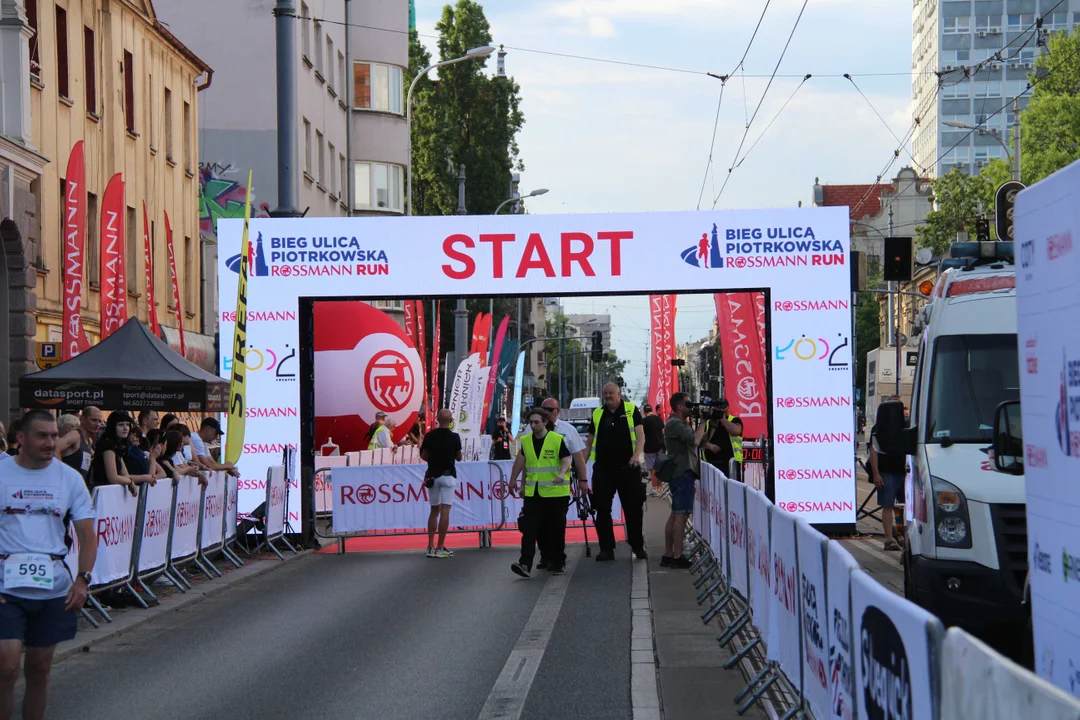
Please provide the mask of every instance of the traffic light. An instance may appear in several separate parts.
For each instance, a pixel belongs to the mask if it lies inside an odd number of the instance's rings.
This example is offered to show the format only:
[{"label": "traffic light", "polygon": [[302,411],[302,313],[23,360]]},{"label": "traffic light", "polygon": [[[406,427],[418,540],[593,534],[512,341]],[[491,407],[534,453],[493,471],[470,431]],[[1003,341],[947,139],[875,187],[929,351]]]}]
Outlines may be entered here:
[{"label": "traffic light", "polygon": [[990,242],[990,233],[989,220],[980,215],[975,221],[976,237],[977,241],[982,242]]},{"label": "traffic light", "polygon": [[883,268],[883,280],[892,281],[908,282],[912,280],[913,274],[913,239],[909,237],[886,237],[885,242],[885,250]]},{"label": "traffic light", "polygon": [[603,362],[603,335],[601,331],[592,331],[592,343],[590,357],[595,362]]},{"label": "traffic light", "polygon": [[1020,190],[1026,187],[1018,181],[1007,181],[998,188],[995,198],[995,216],[998,239],[1002,241],[1014,241],[1014,210],[1016,197]]}]

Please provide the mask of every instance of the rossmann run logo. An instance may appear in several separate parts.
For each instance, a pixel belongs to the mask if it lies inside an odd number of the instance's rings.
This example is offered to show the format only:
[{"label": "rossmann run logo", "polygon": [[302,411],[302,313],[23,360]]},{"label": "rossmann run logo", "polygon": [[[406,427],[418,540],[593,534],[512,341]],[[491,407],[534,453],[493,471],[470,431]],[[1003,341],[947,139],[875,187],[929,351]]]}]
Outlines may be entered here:
[{"label": "rossmann run logo", "polygon": [[[390,264],[385,250],[363,247],[358,237],[273,237],[265,244],[269,249],[269,256],[265,247],[263,237],[259,232],[255,242],[249,248],[248,267],[250,276],[295,277],[326,276],[365,276],[390,275]],[[239,274],[241,255],[237,254],[226,260],[227,269]]]},{"label": "rossmann run logo", "polygon": [[845,251],[840,240],[818,240],[811,226],[779,227],[728,228],[724,232],[723,244],[717,227],[714,223],[711,233],[703,233],[697,243],[681,252],[680,257],[689,265],[705,269],[846,265]]}]

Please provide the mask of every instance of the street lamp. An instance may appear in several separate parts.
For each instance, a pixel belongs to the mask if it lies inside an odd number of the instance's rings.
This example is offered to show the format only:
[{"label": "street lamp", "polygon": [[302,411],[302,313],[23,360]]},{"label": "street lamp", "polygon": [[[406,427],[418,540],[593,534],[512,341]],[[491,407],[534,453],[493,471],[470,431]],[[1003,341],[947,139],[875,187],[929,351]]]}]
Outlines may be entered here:
[{"label": "street lamp", "polygon": [[526,198],[540,196],[545,194],[550,191],[545,188],[540,188],[530,192],[526,195],[521,197],[513,197],[503,201],[497,208],[493,214],[497,215],[506,204],[519,201]]},{"label": "street lamp", "polygon": [[418,73],[410,85],[407,95],[407,101],[406,113],[408,137],[407,148],[408,153],[407,174],[407,215],[412,216],[411,192],[412,194],[411,173],[412,160],[411,153],[411,109],[412,105],[411,99],[414,88],[420,79],[433,69],[469,60],[485,58],[496,50],[493,46],[481,46],[469,50],[464,56],[436,63],[424,69]]},{"label": "street lamp", "polygon": [[989,135],[999,142],[1005,151],[1013,170],[1013,179],[1020,182],[1019,143],[1020,130],[1019,121],[1019,100],[1017,96],[1013,103],[1014,120],[1013,125],[1015,144],[1018,156],[1015,156],[998,131],[978,126],[974,126],[956,121],[943,121],[943,125],[955,128],[977,132],[981,135]]}]

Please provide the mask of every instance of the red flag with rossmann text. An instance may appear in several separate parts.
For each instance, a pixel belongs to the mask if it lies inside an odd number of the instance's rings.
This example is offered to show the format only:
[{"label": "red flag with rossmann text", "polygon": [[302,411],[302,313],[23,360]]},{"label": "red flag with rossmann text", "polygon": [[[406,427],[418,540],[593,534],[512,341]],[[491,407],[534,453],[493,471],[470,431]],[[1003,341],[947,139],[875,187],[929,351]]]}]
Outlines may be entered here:
[{"label": "red flag with rossmann text", "polygon": [[143,232],[147,299],[149,328],[156,337],[161,335],[157,316],[154,292],[152,251],[148,216],[145,200],[142,204],[143,216]]},{"label": "red flag with rossmann text", "polygon": [[752,292],[755,311],[756,327],[758,335],[761,356],[763,361],[768,358],[768,352],[766,340],[765,323],[765,296],[764,292]]},{"label": "red flag with rossmann text", "polygon": [[180,347],[180,354],[186,358],[186,346],[183,323],[184,314],[182,306],[177,273],[172,229],[167,211],[164,215],[168,256],[170,268],[170,273],[174,304],[176,306]]},{"label": "red flag with rossmann text", "polygon": [[[426,400],[428,385],[427,381],[426,339],[426,330],[424,304],[422,300],[414,300],[416,337],[414,343],[419,353],[421,373],[421,390]],[[426,427],[431,427],[427,422],[430,411],[430,402],[424,402],[424,418]]]},{"label": "red flag with rossmann text", "polygon": [[764,359],[762,355],[758,335],[753,298],[751,293],[741,292],[737,293],[719,293],[714,296],[718,321],[718,338],[723,366],[724,389],[723,394],[729,403],[731,414],[742,419],[743,424],[743,437],[756,438],[767,431],[767,406]]},{"label": "red flag with rossmann text", "polygon": [[648,403],[652,405],[656,413],[666,421],[670,411],[669,401],[670,377],[668,357],[668,339],[665,333],[665,324],[671,315],[666,309],[669,305],[668,295],[650,295],[649,299],[650,329],[650,366]]},{"label": "red flag with rossmann text", "polygon": [[405,300],[403,304],[404,312],[404,327],[406,335],[411,342],[415,343],[416,338],[415,327],[415,301],[411,300]]},{"label": "red flag with rossmann text", "polygon": [[[677,352],[675,330],[675,322],[677,313],[677,309],[676,305],[677,295],[672,294],[667,296],[670,304],[670,327],[671,329],[669,347],[669,357],[673,359],[677,357]],[[670,369],[671,376],[670,383],[670,388],[671,394],[679,392],[679,374],[680,368],[671,364]]]},{"label": "red flag with rossmann text", "polygon": [[102,201],[100,216],[100,269],[101,339],[105,339],[127,321],[127,292],[125,246],[126,240],[124,182],[121,174],[117,173],[108,182]]},{"label": "red flag with rossmann text", "polygon": [[65,232],[65,254],[63,266],[63,315],[62,360],[66,361],[89,349],[89,345],[82,323],[82,295],[85,258],[86,202],[84,145],[81,140],[74,145],[70,154],[65,179]]},{"label": "red flag with rossmann text", "polygon": [[439,383],[440,355],[441,311],[441,299],[436,306],[431,365],[431,388],[430,393],[431,419],[426,426],[429,431],[435,422],[435,415],[440,408],[440,387]]},{"label": "red flag with rossmann text", "polygon": [[489,375],[484,397],[482,422],[486,423],[489,413],[490,404],[493,397],[497,381],[497,373],[500,354],[507,330],[509,320],[509,316],[505,316],[498,327],[495,337],[492,353]]}]

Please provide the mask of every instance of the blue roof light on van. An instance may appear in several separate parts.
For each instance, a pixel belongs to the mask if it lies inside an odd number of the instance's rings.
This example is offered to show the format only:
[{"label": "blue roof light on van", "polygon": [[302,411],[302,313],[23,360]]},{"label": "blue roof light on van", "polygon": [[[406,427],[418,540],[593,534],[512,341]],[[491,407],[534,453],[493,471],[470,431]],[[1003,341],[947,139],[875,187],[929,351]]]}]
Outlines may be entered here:
[{"label": "blue roof light on van", "polygon": [[961,242],[953,243],[950,247],[950,258],[942,260],[939,264],[939,272],[951,269],[969,269],[977,265],[984,265],[996,262],[1003,262],[1012,263],[1014,259],[1014,243],[1010,241],[998,242],[979,242]]}]

